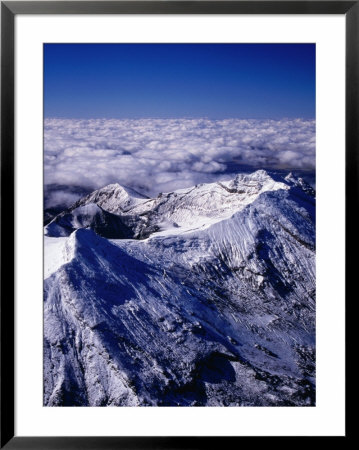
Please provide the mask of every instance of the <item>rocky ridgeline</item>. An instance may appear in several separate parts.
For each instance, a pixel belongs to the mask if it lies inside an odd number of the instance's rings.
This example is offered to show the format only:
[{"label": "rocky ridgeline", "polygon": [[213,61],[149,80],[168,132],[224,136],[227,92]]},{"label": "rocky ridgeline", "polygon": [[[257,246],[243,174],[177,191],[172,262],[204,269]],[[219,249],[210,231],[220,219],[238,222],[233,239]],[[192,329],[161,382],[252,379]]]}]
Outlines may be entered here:
[{"label": "rocky ridgeline", "polygon": [[68,405],[117,406],[308,406],[315,404],[315,197],[308,185],[290,175],[285,178],[277,178],[263,170],[249,175],[239,175],[232,181],[195,186],[149,199],[119,185],[110,185],[85,197],[56,217],[45,228],[45,294],[44,317],[44,404],[50,406]]}]

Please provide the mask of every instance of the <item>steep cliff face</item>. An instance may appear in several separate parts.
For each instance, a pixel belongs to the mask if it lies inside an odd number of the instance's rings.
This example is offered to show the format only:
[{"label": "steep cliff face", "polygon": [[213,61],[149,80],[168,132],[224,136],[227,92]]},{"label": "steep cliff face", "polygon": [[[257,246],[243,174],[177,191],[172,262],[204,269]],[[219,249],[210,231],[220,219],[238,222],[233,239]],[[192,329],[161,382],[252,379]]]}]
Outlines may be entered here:
[{"label": "steep cliff face", "polygon": [[[147,199],[115,184],[104,188],[82,199],[54,219],[45,229],[44,378],[44,404],[49,406],[70,405],[178,406],[315,405],[315,193],[304,183],[290,176],[280,180],[261,170],[250,175],[240,175],[230,182],[201,185]],[[114,222],[118,225],[119,234],[113,234]]]}]

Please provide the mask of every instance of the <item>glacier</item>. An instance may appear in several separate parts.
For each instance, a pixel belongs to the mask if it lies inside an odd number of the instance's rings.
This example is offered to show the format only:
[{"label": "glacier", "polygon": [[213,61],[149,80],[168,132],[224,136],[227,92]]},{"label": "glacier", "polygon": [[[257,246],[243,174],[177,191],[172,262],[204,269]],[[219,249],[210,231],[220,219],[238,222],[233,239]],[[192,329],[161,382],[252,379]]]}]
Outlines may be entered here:
[{"label": "glacier", "polygon": [[233,180],[198,185],[150,198],[119,184],[108,185],[80,199],[44,227],[44,406],[315,406],[315,191],[301,179],[289,174],[285,177],[261,169],[251,174],[238,174]]}]

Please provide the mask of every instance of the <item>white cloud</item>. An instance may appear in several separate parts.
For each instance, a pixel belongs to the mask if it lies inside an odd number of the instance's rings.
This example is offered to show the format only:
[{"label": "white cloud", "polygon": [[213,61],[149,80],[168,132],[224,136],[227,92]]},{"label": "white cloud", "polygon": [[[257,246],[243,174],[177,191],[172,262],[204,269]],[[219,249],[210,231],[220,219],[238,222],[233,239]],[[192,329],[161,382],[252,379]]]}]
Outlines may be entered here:
[{"label": "white cloud", "polygon": [[73,203],[77,201],[81,196],[82,195],[76,194],[62,190],[58,190],[54,192],[51,192],[46,200],[46,206],[49,208],[55,207],[59,205],[68,205]]},{"label": "white cloud", "polygon": [[[204,182],[209,182],[219,178],[227,178],[239,171],[242,165],[266,168],[315,169],[315,121],[298,119],[290,120],[246,120],[234,119],[218,120],[196,119],[166,119],[116,120],[101,119],[85,120],[59,119],[45,119],[45,185],[55,184],[85,187],[95,189],[110,183],[117,182],[134,188],[148,195],[157,195],[160,191],[164,192]],[[56,202],[56,197],[51,198]]]}]

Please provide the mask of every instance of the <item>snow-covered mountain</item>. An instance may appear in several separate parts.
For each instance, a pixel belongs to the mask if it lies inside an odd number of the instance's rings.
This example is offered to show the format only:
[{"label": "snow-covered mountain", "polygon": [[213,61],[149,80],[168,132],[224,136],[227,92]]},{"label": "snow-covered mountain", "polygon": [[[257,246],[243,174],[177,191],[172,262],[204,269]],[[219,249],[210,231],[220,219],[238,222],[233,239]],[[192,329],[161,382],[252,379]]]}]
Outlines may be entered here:
[{"label": "snow-covered mountain", "polygon": [[83,198],[53,219],[45,228],[44,385],[44,404],[49,406],[70,405],[180,406],[315,405],[315,193],[307,184],[289,174],[285,179],[260,170],[249,175],[240,174],[232,181],[200,185],[169,193],[150,199],[117,184],[104,187]]}]

